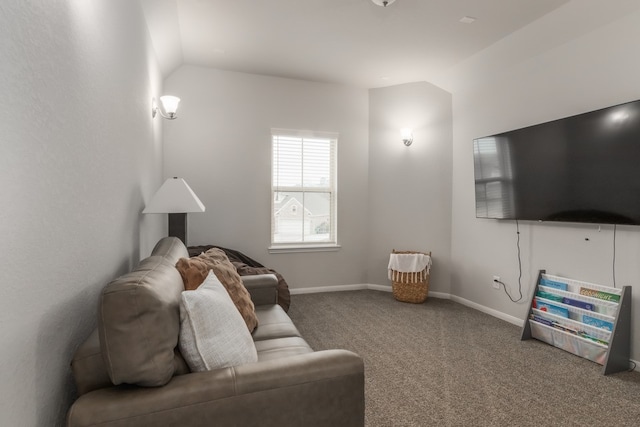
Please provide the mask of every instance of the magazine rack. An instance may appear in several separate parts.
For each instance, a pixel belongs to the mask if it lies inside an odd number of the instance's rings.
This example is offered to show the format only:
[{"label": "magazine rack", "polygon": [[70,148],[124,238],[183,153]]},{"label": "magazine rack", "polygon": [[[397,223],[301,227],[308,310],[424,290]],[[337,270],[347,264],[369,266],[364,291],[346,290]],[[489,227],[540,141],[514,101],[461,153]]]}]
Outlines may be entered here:
[{"label": "magazine rack", "polygon": [[630,341],[631,287],[613,288],[546,274],[546,270],[540,270],[533,294],[527,318],[523,327],[522,340],[534,338],[602,365],[604,375],[629,370]]}]

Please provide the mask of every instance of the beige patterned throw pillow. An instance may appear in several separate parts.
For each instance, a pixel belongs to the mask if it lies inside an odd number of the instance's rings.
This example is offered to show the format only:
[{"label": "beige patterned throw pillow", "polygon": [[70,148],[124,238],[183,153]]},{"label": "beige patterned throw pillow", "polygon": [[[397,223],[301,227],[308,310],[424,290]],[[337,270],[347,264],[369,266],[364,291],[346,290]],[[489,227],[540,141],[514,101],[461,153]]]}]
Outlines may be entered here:
[{"label": "beige patterned throw pillow", "polygon": [[[204,280],[209,270],[213,270],[216,276],[226,289],[233,302],[242,316],[250,333],[256,328],[258,321],[255,311],[255,307],[252,301],[249,293],[243,284],[241,278],[236,269],[229,260],[224,252],[217,248],[213,248],[195,257],[189,258],[181,258],[176,265],[176,267],[183,278],[185,289],[196,289]],[[206,269],[201,266],[205,265]]]}]

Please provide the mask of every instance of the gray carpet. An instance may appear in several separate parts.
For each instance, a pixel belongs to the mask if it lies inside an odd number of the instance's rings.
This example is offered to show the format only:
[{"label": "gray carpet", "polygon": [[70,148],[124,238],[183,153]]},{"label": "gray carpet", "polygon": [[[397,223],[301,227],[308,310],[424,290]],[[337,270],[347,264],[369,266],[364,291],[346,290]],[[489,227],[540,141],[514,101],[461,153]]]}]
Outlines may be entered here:
[{"label": "gray carpet", "polygon": [[365,363],[366,426],[370,427],[391,426],[640,426],[640,372],[624,372],[604,377],[601,372],[601,366],[536,340],[520,341],[521,328],[451,301],[430,298],[423,304],[416,305],[395,301],[391,293],[372,291],[351,291],[330,293],[294,295],[289,313],[303,336],[315,350],[342,348],[361,354]]}]

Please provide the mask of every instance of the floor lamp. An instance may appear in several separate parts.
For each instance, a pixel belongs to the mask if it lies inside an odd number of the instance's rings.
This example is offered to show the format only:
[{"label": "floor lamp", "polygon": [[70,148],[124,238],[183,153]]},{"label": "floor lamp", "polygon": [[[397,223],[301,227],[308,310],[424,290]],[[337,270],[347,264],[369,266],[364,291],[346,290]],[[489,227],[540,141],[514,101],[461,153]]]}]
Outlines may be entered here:
[{"label": "floor lamp", "polygon": [[187,246],[187,213],[200,212],[205,212],[205,207],[200,200],[186,182],[181,178],[174,177],[166,180],[147,205],[143,211],[144,214],[157,213],[168,213],[168,235],[178,237]]}]

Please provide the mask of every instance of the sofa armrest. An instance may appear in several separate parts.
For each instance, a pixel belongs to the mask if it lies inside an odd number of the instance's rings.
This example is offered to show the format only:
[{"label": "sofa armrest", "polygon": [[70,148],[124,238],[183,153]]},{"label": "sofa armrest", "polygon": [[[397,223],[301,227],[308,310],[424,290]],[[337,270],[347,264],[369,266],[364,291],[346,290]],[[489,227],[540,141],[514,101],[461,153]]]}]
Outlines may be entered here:
[{"label": "sofa armrest", "polygon": [[191,426],[214,425],[237,426],[306,426],[310,427],[331,425],[362,427],[364,423],[364,368],[362,359],[354,353],[344,350],[326,350],[274,360],[205,372],[188,374],[175,377],[165,386],[153,388],[133,386],[119,386],[94,391],[81,396],[69,410],[68,427],[93,426]]},{"label": "sofa armrest", "polygon": [[256,275],[240,276],[245,287],[249,292],[254,305],[269,305],[277,303],[278,291],[277,293],[278,279],[274,274],[260,274]]}]

